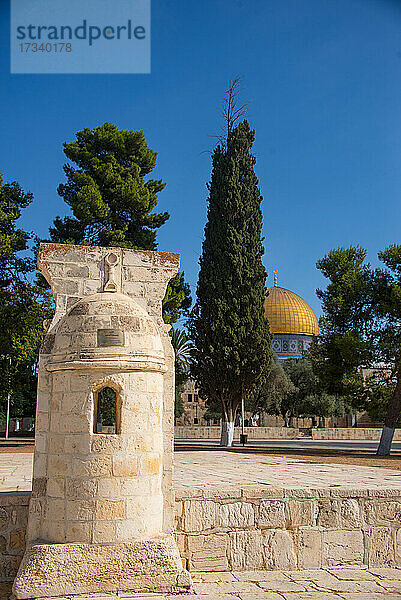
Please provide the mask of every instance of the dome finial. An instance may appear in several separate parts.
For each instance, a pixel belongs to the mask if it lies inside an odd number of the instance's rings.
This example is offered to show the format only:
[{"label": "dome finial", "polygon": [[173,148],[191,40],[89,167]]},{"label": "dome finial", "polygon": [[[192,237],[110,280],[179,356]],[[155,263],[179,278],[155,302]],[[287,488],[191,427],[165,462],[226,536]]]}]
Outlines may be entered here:
[{"label": "dome finial", "polygon": [[274,286],[277,287],[277,276],[278,270],[276,269],[273,270],[274,276]]}]

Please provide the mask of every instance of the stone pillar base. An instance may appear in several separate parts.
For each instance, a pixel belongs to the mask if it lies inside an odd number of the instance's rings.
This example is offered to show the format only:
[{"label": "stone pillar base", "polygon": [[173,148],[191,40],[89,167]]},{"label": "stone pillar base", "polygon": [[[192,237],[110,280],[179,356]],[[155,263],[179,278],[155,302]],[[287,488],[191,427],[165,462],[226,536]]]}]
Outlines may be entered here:
[{"label": "stone pillar base", "polygon": [[37,543],[27,549],[13,586],[13,593],[17,599],[43,598],[106,592],[128,591],[137,592],[187,592],[191,586],[191,577],[183,567],[176,544],[172,536],[164,536],[159,538],[145,541],[132,541],[118,544],[102,545],[79,543],[51,544]]}]

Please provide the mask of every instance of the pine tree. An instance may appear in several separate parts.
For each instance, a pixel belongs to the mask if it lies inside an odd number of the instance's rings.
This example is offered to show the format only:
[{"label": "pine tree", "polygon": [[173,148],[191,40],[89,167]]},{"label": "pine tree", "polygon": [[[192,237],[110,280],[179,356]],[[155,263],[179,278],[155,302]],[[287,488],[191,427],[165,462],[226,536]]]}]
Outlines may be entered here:
[{"label": "pine tree", "polygon": [[246,120],[234,127],[228,127],[226,144],[219,144],[214,151],[211,181],[209,185],[208,214],[202,251],[196,303],[191,315],[190,324],[191,337],[195,346],[192,372],[198,384],[200,396],[206,399],[210,407],[221,404],[223,417],[221,445],[232,445],[235,417],[238,407],[261,382],[270,368],[272,358],[268,323],[264,315],[264,306],[266,272],[261,261],[264,252],[261,237],[262,218],[261,207],[261,197],[254,169],[256,160],[251,151],[255,135]]},{"label": "pine tree", "polygon": [[[153,213],[158,203],[158,193],[164,189],[165,183],[148,177],[156,166],[157,153],[149,149],[143,131],[119,130],[115,124],[106,123],[94,129],[86,128],[76,133],[76,140],[64,143],[64,153],[71,162],[64,165],[67,182],[59,185],[58,192],[72,211],[73,215],[62,218],[56,217],[50,231],[51,241],[58,243],[125,247],[148,250],[155,250],[157,230],[169,219],[169,213]],[[169,283],[163,305],[163,316],[166,323],[174,323],[186,313],[192,302],[189,285],[184,281],[184,273],[178,273]]]},{"label": "pine tree", "polygon": [[56,218],[50,231],[52,241],[91,244],[136,248],[151,250],[155,249],[156,230],[168,220],[169,213],[152,213],[158,202],[157,194],[166,186],[161,180],[145,179],[156,167],[157,153],[149,148],[142,131],[119,130],[114,124],[106,123],[94,129],[87,128],[76,133],[76,141],[64,143],[64,153],[69,160],[77,165],[78,169],[70,163],[63,165],[68,182],[59,185],[58,193],[71,208],[74,217]]}]

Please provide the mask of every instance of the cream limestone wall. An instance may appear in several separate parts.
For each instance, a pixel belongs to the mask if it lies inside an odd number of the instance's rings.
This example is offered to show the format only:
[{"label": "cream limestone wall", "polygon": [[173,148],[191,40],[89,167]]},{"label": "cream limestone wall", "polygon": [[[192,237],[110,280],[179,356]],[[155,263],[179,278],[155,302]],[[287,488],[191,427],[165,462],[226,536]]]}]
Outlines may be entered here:
[{"label": "cream limestone wall", "polygon": [[[309,435],[303,430],[299,428],[271,427],[246,427],[245,432],[248,436],[249,441],[256,439],[260,440],[277,439],[299,439],[304,438],[324,440],[356,440],[379,441],[382,430],[378,428],[333,428],[311,429]],[[220,426],[175,426],[175,436],[176,440],[204,439],[219,439],[221,431]],[[401,429],[396,429],[394,436],[394,441],[401,441]],[[236,427],[234,435],[234,440],[238,442],[241,431],[241,427]]]},{"label": "cream limestone wall", "polygon": [[[47,452],[36,453],[34,471],[34,497],[31,502],[31,513],[27,540],[43,539],[51,542],[113,542],[131,538],[151,537],[162,533],[163,498],[161,487],[161,467],[163,448],[162,425],[163,373],[117,373],[100,370],[94,374],[85,372],[54,372],[52,379],[52,408],[48,434],[41,433],[41,451],[47,447]],[[117,390],[121,404],[121,434],[113,435],[93,433],[93,391],[106,384]]]},{"label": "cream limestone wall", "polygon": [[[142,487],[153,489],[161,485],[164,498],[164,531],[173,531],[172,464],[174,399],[174,354],[161,314],[161,303],[169,280],[179,269],[179,254],[137,251],[127,249],[71,246],[52,244],[41,244],[38,260],[39,269],[51,284],[56,306],[55,316],[46,333],[40,355],[38,402],[36,426],[37,437],[34,468],[32,515],[28,538],[33,539],[40,534],[50,541],[63,540],[62,515],[74,524],[76,539],[82,541],[94,540],[109,535],[119,537],[118,533],[91,526],[89,501],[101,503],[113,488],[113,498],[106,509],[106,501],[96,507],[100,514],[115,514],[128,521],[134,519],[136,501],[126,502],[128,483],[121,487],[121,479],[128,462],[133,472],[127,477],[136,477],[130,455],[143,455],[140,474],[143,478]],[[126,331],[129,326],[133,329],[131,342],[134,346],[138,327],[142,326],[138,350],[149,344],[156,344],[151,335],[160,340],[159,354],[162,358],[164,374],[140,374],[114,375],[116,386],[121,388],[126,402],[123,407],[122,432],[118,439],[108,438],[107,443],[103,433],[99,442],[92,433],[92,388],[112,374],[103,370],[90,374],[70,370],[51,373],[47,370],[51,353],[73,350],[83,345],[95,347],[95,327],[90,327],[90,319],[95,316],[78,314],[86,307],[76,305],[82,298],[102,293],[111,276],[106,260],[110,253],[117,255],[118,263],[111,273],[113,282],[120,293],[134,300],[138,307],[137,321],[128,323],[127,318],[134,317],[129,307],[126,315],[102,315],[96,327],[110,328],[116,325]],[[147,395],[154,402],[156,391],[159,405],[153,408],[154,413],[145,416]],[[112,456],[116,451],[127,454],[126,465],[117,466],[117,453],[113,464]],[[75,306],[75,314],[60,327],[60,320]],[[152,447],[149,440],[149,432],[159,434],[156,446]],[[99,463],[99,444],[109,459]],[[48,525],[48,511],[55,516],[55,526]],[[151,318],[150,331],[143,331],[144,323],[149,324],[144,315]],[[130,444],[128,439],[136,433],[138,438]],[[135,406],[128,403],[128,398],[135,398]],[[146,438],[140,439],[136,426]],[[61,506],[62,497],[70,504]],[[58,348],[53,347],[58,333]],[[109,292],[110,300],[115,296]],[[123,382],[124,377],[131,381]],[[161,467],[156,464],[162,460]],[[81,500],[82,510],[78,508]]]},{"label": "cream limestone wall", "polygon": [[283,488],[278,489],[256,486],[245,486],[241,489],[217,489],[213,486],[176,492],[176,535],[182,557],[187,561],[187,567],[189,571],[274,570],[315,569],[324,567],[401,566],[401,524],[400,520],[401,496],[399,490],[382,489],[317,488],[308,490]]},{"label": "cream limestone wall", "polygon": [[[52,287],[56,309],[52,322],[47,324],[39,359],[39,374],[32,498],[30,503],[26,552],[13,588],[16,598],[46,597],[70,593],[92,593],[108,591],[179,591],[190,586],[190,576],[183,570],[177,547],[172,536],[174,524],[174,498],[172,489],[174,388],[174,354],[162,315],[162,302],[168,282],[178,271],[179,255],[167,253],[134,251],[127,249],[41,244],[37,265]],[[104,387],[111,387],[117,394],[117,431],[113,434],[97,432],[95,420],[97,394]]]},{"label": "cream limestone wall", "polygon": [[[202,490],[194,488],[176,493],[176,536],[182,557],[189,571],[205,571],[307,569],[338,566],[370,567],[401,566],[401,523],[399,517],[401,505],[401,493],[397,490],[365,490],[339,488],[307,490],[295,489],[276,489],[248,485],[236,491],[209,487]],[[29,493],[0,496],[0,593],[2,582],[9,582],[13,580],[25,546],[24,538],[28,509]]]}]

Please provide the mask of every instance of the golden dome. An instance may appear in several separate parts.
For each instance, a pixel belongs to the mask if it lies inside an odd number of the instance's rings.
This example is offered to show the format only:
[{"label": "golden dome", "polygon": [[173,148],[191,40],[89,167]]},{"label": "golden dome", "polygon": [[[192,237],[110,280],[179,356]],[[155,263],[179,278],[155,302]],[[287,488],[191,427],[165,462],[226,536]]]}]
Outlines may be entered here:
[{"label": "golden dome", "polygon": [[299,296],[293,292],[275,285],[267,290],[268,293],[265,299],[265,314],[269,321],[270,331],[273,334],[283,333],[292,334],[319,335],[319,329],[317,317],[310,306]]}]

